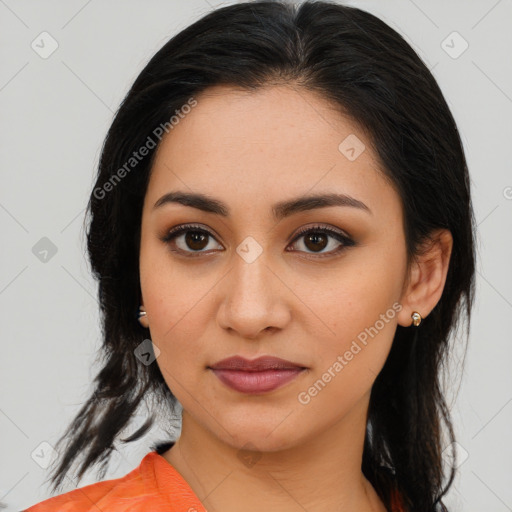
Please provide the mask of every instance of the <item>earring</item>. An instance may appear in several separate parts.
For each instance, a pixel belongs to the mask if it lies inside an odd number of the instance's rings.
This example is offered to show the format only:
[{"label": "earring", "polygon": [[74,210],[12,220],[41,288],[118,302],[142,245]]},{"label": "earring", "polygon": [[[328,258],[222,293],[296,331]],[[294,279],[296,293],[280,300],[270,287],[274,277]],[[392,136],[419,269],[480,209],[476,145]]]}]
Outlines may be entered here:
[{"label": "earring", "polygon": [[419,326],[422,320],[422,317],[417,311],[413,312],[411,316],[413,323],[414,326],[417,327]]},{"label": "earring", "polygon": [[141,321],[143,317],[147,316],[147,312],[142,309],[142,306],[140,306],[139,309],[137,316],[140,323],[142,324],[142,321]]}]

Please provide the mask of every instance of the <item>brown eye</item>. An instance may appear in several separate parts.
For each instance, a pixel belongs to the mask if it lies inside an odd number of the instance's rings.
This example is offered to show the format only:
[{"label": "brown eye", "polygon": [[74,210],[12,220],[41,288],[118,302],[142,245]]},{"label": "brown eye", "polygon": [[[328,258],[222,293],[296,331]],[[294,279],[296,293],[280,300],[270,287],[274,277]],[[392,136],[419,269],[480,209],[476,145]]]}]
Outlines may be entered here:
[{"label": "brown eye", "polygon": [[[354,241],[348,236],[340,232],[327,227],[318,226],[314,226],[302,230],[293,241],[291,245],[300,247],[290,250],[293,252],[303,252],[320,257],[334,256],[351,246],[356,245]],[[216,250],[223,250],[222,246],[216,242],[216,238],[207,230],[195,225],[183,225],[172,229],[161,240],[170,246],[170,250],[191,257],[200,256],[203,254],[210,254]],[[303,239],[302,243],[299,242]]]},{"label": "brown eye", "polygon": [[[198,256],[206,252],[205,249],[215,249],[215,244],[211,244],[213,240],[215,240],[214,236],[208,231],[192,225],[184,225],[173,229],[162,238],[162,241],[170,245],[172,251],[186,254],[188,256]],[[219,243],[216,246],[222,248]]]},{"label": "brown eye", "polygon": [[[335,255],[349,247],[355,245],[354,241],[346,235],[330,228],[319,226],[315,226],[303,229],[293,241],[294,245],[302,246],[306,249],[300,248],[299,250],[308,254],[317,254],[320,256],[328,256]],[[302,245],[297,242],[303,239]],[[324,251],[327,247],[331,250]],[[296,251],[296,248],[291,251]]]},{"label": "brown eye", "polygon": [[187,231],[184,239],[186,246],[195,251],[204,249],[207,245],[209,235],[199,231]]},{"label": "brown eye", "polygon": [[328,238],[325,234],[319,233],[310,233],[304,237],[306,247],[314,252],[323,250],[327,246],[328,242]]}]

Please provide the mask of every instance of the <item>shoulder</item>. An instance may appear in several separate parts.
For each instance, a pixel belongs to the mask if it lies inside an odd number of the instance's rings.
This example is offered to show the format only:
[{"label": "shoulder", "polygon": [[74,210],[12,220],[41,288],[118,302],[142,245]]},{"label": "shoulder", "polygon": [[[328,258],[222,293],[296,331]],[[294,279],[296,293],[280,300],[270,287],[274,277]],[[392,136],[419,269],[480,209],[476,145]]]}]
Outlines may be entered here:
[{"label": "shoulder", "polygon": [[168,505],[162,501],[163,497],[159,490],[155,473],[155,467],[162,464],[161,457],[155,452],[150,452],[142,460],[139,466],[123,477],[99,482],[85,486],[45,500],[28,508],[23,512],[98,512],[98,510],[120,512],[148,510],[148,505],[153,511],[164,510]]}]

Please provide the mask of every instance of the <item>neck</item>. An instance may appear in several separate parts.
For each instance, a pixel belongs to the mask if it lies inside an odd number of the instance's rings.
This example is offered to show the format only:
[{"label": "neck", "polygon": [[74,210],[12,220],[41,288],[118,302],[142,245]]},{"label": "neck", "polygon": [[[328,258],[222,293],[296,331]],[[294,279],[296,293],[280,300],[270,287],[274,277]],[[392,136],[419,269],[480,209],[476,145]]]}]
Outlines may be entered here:
[{"label": "neck", "polygon": [[263,453],[242,449],[221,440],[183,411],[182,433],[177,442],[163,456],[181,474],[209,512],[238,512],[242,510],[249,512],[293,512],[329,512],[333,510],[367,512],[387,512],[377,494],[362,472],[361,465],[364,442],[368,401],[366,396],[366,400],[354,407],[347,416],[324,432],[319,432],[289,449]]}]

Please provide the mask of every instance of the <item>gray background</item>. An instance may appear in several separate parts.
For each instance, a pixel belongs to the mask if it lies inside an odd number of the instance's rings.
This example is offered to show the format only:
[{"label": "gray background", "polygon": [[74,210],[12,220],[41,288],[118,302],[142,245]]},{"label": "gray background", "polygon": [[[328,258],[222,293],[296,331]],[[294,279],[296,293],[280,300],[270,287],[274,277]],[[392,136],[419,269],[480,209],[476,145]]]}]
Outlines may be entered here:
[{"label": "gray background", "polygon": [[[199,0],[178,1],[106,0],[38,1],[0,0],[0,167],[1,171],[0,212],[2,243],[0,274],[0,303],[2,334],[0,365],[0,500],[8,504],[8,510],[18,510],[50,496],[48,488],[42,484],[48,472],[41,467],[59,436],[90,393],[97,368],[93,366],[100,339],[95,285],[89,273],[82,224],[101,145],[113,113],[147,60],[173,35],[222,2]],[[453,511],[503,512],[512,510],[512,374],[510,367],[512,348],[509,322],[512,311],[512,277],[509,266],[512,259],[512,176],[510,163],[512,99],[512,0],[449,1],[387,0],[346,2],[376,14],[402,34],[433,71],[458,123],[469,163],[478,230],[477,298],[465,370],[461,373],[461,354],[454,354],[447,383],[461,460],[458,477],[447,501]],[[113,458],[107,478],[118,478],[134,468],[147,452],[150,440],[160,438],[156,430],[135,446],[129,446]],[[94,473],[80,482],[80,486],[97,481]],[[50,55],[43,55],[52,49],[50,35],[59,47]],[[54,246],[55,254],[40,251]],[[67,490],[76,485],[69,479]]]}]

